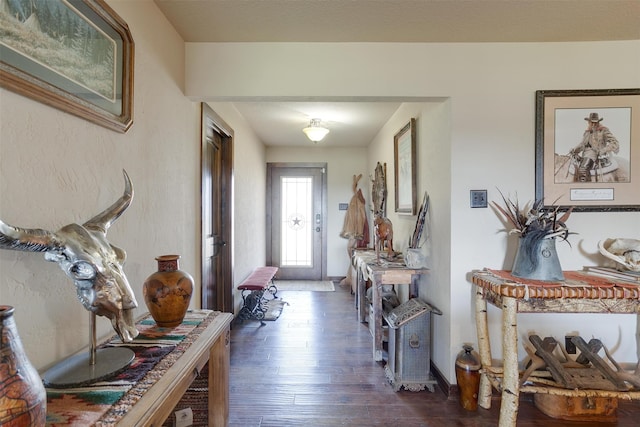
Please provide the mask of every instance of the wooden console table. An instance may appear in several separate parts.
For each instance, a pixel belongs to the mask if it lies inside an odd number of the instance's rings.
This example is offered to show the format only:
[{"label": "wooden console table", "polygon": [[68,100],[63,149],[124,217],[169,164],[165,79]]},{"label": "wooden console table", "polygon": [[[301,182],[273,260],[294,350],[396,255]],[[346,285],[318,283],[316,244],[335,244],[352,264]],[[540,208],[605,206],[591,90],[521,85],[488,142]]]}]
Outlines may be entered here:
[{"label": "wooden console table", "polygon": [[[122,380],[116,377],[91,386],[75,389],[47,389],[48,401],[47,426],[85,426],[89,425],[104,426],[161,426],[169,416],[188,388],[208,361],[208,426],[227,426],[229,414],[230,323],[233,319],[233,314],[201,310],[189,311],[182,325],[175,328],[158,328],[149,315],[137,323],[141,333],[132,343],[119,345],[138,349],[145,346],[150,340],[159,342],[157,349],[175,340],[156,365],[144,373],[144,377],[135,384],[129,384],[125,393],[117,402],[110,404],[92,404],[93,398],[86,398],[90,393],[105,394],[107,390],[122,390]],[[118,345],[119,340],[110,340],[108,345]],[[135,370],[135,361],[129,369]]]},{"label": "wooden console table", "polygon": [[[631,389],[617,392],[597,390],[568,389],[553,387],[536,387],[525,385],[519,386],[517,313],[623,313],[636,314],[640,313],[640,286],[630,283],[614,281],[580,272],[570,271],[564,272],[565,280],[561,282],[545,282],[512,277],[508,271],[486,269],[472,272],[472,281],[475,286],[475,310],[479,352],[482,365],[479,398],[479,404],[482,408],[490,409],[492,386],[502,393],[499,426],[516,426],[520,392],[541,393],[579,397],[584,396],[595,396],[618,397],[628,399],[640,399],[640,390]],[[487,301],[502,310],[502,326],[503,368],[493,367],[488,328],[487,309]]]},{"label": "wooden console table", "polygon": [[372,330],[373,338],[373,357],[375,361],[383,361],[383,353],[382,304],[381,291],[383,285],[409,285],[409,297],[417,297],[417,279],[420,274],[428,273],[428,269],[407,267],[402,259],[388,261],[382,253],[378,264],[374,250],[355,250],[352,257],[352,264],[357,277],[356,305],[358,310],[358,318],[361,323],[366,321],[368,306],[365,302],[366,288],[366,282],[370,281],[372,285],[372,314],[369,319],[373,326]]}]

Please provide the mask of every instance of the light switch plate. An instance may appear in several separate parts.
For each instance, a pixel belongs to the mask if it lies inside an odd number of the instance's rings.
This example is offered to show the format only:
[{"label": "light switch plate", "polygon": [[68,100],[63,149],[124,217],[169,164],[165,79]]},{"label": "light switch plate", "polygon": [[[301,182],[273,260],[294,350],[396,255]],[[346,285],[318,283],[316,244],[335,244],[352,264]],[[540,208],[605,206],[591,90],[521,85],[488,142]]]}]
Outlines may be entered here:
[{"label": "light switch plate", "polygon": [[470,204],[471,208],[487,208],[487,190],[470,190]]},{"label": "light switch plate", "polygon": [[189,407],[184,409],[176,411],[174,412],[175,418],[174,427],[188,427],[193,425],[193,414],[192,409]]}]

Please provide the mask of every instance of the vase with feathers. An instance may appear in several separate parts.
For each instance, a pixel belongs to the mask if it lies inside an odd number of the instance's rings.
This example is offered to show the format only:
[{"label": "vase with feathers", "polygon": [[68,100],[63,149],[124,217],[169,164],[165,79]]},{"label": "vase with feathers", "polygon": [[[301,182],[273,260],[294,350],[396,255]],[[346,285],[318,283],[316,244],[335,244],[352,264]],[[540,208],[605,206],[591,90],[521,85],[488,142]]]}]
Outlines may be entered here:
[{"label": "vase with feathers", "polygon": [[530,279],[548,281],[562,281],[564,278],[555,246],[556,239],[568,242],[567,238],[571,233],[565,224],[574,208],[570,208],[562,213],[557,206],[545,207],[542,199],[536,200],[529,206],[521,207],[517,199],[512,200],[501,194],[504,206],[492,201],[493,206],[500,212],[512,228],[508,233],[519,235],[519,241],[513,268],[511,272],[513,276]]}]

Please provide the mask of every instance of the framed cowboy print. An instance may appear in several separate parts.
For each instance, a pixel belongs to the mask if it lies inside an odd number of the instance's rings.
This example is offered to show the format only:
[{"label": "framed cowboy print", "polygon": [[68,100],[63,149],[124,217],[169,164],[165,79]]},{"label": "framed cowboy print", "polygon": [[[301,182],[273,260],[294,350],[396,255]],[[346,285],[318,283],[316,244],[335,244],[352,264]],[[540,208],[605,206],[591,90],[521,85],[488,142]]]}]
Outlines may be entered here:
[{"label": "framed cowboy print", "polygon": [[536,200],[543,199],[545,206],[559,206],[565,210],[571,205],[575,211],[628,211],[640,209],[640,119],[640,89],[611,89],[607,90],[568,90],[546,91],[536,91]]}]

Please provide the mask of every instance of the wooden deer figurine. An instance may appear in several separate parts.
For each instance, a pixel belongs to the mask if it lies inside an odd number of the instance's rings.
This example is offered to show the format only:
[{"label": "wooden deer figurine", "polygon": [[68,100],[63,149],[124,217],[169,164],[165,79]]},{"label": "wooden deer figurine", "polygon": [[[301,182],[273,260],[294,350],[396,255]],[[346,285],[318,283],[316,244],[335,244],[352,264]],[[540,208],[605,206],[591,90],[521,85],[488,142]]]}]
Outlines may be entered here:
[{"label": "wooden deer figurine", "polygon": [[385,242],[387,246],[387,258],[391,260],[394,256],[393,245],[393,227],[391,221],[387,218],[377,214],[374,221],[375,239],[374,245],[376,254],[376,259],[380,261],[380,252],[384,250]]}]

